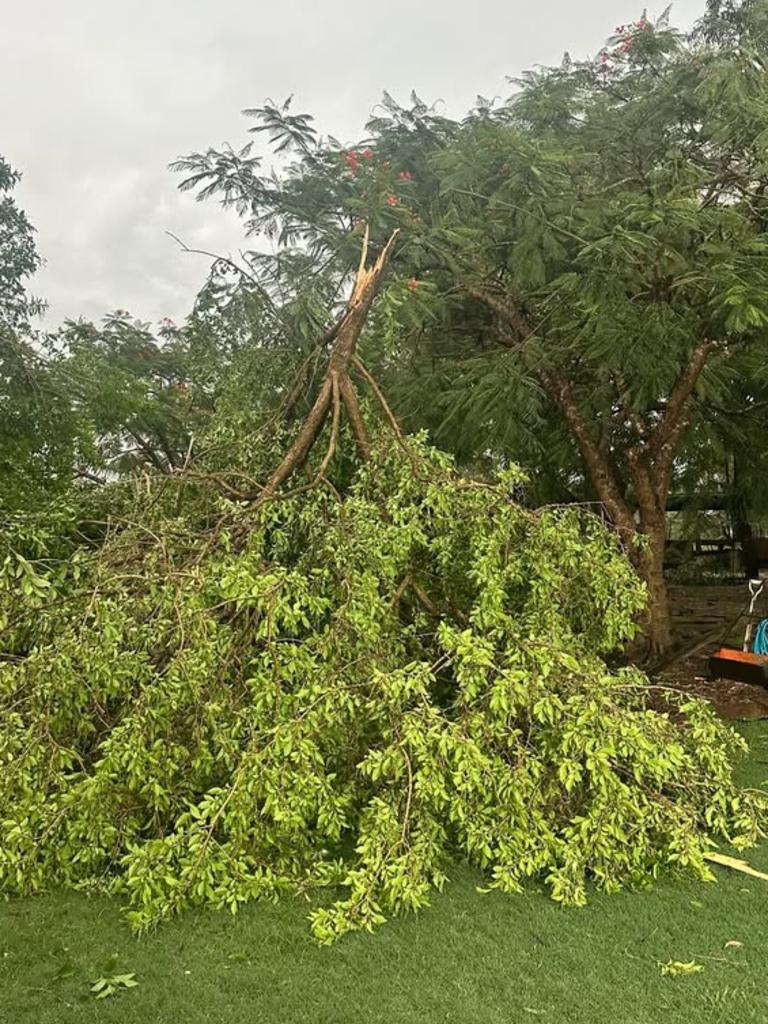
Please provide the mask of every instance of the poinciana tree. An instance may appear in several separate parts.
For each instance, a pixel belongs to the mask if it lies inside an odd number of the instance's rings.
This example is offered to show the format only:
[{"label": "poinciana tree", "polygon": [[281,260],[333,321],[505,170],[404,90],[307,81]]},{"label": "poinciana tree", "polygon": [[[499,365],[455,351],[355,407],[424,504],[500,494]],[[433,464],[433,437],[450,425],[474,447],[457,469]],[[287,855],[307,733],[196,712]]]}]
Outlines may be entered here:
[{"label": "poinciana tree", "polygon": [[[534,383],[543,401],[558,411],[577,451],[592,489],[623,537],[648,587],[648,637],[657,652],[671,643],[663,572],[666,503],[684,441],[692,441],[700,403],[724,395],[732,379],[765,364],[768,315],[765,221],[767,89],[764,62],[766,57],[765,16],[758,11],[737,37],[710,45],[698,35],[687,40],[643,20],[623,29],[595,63],[571,64],[527,78],[519,95],[493,119],[474,120],[459,145],[437,157],[447,209],[443,229],[453,240],[450,275],[487,312],[489,332],[513,354],[513,384],[507,398],[527,401],[515,377]],[[505,375],[489,380],[488,358],[473,359],[469,358],[457,379],[469,417],[489,418],[472,397],[479,379],[494,396],[494,418],[504,414]]]},{"label": "poinciana tree", "polygon": [[750,374],[765,364],[768,282],[766,219],[766,16],[764,4],[749,4],[730,14],[715,6],[692,34],[682,37],[661,20],[621,26],[598,58],[528,75],[511,101],[498,107],[483,102],[461,123],[450,122],[418,102],[408,111],[387,100],[387,109],[371,121],[369,139],[349,151],[316,137],[309,119],[270,107],[251,113],[296,160],[282,175],[262,175],[250,152],[196,155],[181,164],[193,172],[186,182],[239,207],[251,231],[267,231],[311,264],[313,273],[343,280],[357,221],[366,218],[376,236],[398,224],[404,237],[395,260],[404,292],[382,305],[373,359],[385,375],[409,423],[428,425],[442,442],[466,457],[497,461],[526,454],[558,469],[559,491],[599,500],[648,586],[647,636],[655,652],[670,644],[670,623],[663,573],[666,503],[684,445],[694,443],[702,402],[723,397],[733,384],[748,390]]}]

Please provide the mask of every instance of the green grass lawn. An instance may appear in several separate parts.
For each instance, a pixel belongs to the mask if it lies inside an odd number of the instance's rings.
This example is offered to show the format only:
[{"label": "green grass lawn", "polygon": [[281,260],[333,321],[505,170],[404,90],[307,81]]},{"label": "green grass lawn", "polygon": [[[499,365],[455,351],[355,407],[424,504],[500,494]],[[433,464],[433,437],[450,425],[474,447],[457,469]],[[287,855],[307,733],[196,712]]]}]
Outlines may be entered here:
[{"label": "green grass lawn", "polygon": [[[718,884],[666,881],[650,892],[593,897],[586,909],[563,910],[536,891],[517,897],[476,893],[477,876],[457,868],[453,881],[426,912],[388,922],[374,935],[352,935],[330,948],[319,948],[310,940],[305,919],[308,906],[298,901],[248,907],[235,917],[209,911],[191,912],[139,941],[132,937],[113,902],[64,893],[0,904],[0,1023],[5,1024],[84,1024],[113,1021],[122,1024],[259,1024],[397,1024],[401,1022],[488,1024],[543,1021],[567,1024],[766,1024],[768,1020],[768,882],[718,868]],[[768,728],[752,725],[747,731],[754,750],[745,780],[757,785],[768,777]],[[99,1002],[88,992],[92,981],[106,973],[135,973],[140,985]],[[662,978],[658,962],[694,960],[705,968],[702,973]],[[768,844],[747,856],[755,866],[768,871]],[[726,949],[730,940],[744,945]]]}]

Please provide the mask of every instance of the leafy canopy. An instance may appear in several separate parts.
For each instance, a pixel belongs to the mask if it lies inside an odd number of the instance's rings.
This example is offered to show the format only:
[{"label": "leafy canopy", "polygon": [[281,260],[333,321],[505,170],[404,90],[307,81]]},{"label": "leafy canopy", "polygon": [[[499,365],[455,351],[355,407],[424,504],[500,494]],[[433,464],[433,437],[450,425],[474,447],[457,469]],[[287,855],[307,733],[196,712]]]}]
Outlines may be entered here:
[{"label": "leafy canopy", "polygon": [[44,344],[32,329],[34,318],[42,309],[42,304],[27,293],[28,280],[40,266],[41,261],[36,249],[33,228],[15,201],[13,191],[20,177],[0,155],[0,530],[13,528],[7,517],[33,509],[53,495],[60,495],[71,486],[74,462],[84,438],[66,388],[47,359]]},{"label": "leafy canopy", "polygon": [[[695,31],[685,37],[668,26],[667,16],[621,26],[593,60],[571,61],[523,76],[510,100],[497,105],[484,99],[460,122],[444,117],[417,98],[405,109],[386,94],[361,141],[350,149],[319,135],[309,117],[272,103],[246,112],[277,146],[285,163],[269,173],[251,148],[194,154],[174,165],[185,174],[182,186],[240,211],[249,235],[275,239],[278,255],[246,254],[249,277],[230,279],[231,288],[285,294],[306,280],[302,326],[292,337],[313,338],[327,316],[328,301],[354,265],[363,221],[379,241],[398,226],[402,239],[393,264],[398,277],[381,304],[366,361],[375,368],[408,426],[422,428],[466,462],[519,460],[532,469],[533,494],[540,499],[592,496],[583,466],[559,411],[540,382],[546,370],[568,376],[579,409],[624,473],[627,450],[658,423],[677,379],[698,345],[710,338],[722,344],[698,383],[693,421],[717,458],[717,432],[707,429],[714,409],[743,402],[744,388],[756,387],[765,368],[768,319],[765,236],[768,91],[766,83],[766,4],[713,5]],[[479,287],[516,306],[518,331],[477,297]],[[670,486],[678,488],[686,462],[678,458]]]},{"label": "leafy canopy", "polygon": [[703,856],[712,834],[748,845],[765,827],[766,797],[737,790],[731,769],[744,744],[701,703],[669,695],[667,710],[652,708],[645,679],[634,669],[611,673],[601,658],[630,633],[644,593],[612,537],[596,519],[575,509],[530,513],[510,502],[514,471],[487,485],[458,475],[448,458],[412,440],[409,456],[383,436],[368,463],[358,465],[341,499],[329,488],[314,488],[252,508],[214,496],[208,484],[186,482],[183,514],[170,488],[144,497],[101,548],[61,564],[27,560],[22,580],[4,577],[2,594],[6,655],[0,667],[0,883],[6,892],[29,893],[56,883],[121,892],[139,930],[193,903],[236,908],[246,900],[341,885],[343,894],[312,911],[312,932],[324,943],[352,928],[370,928],[391,913],[423,906],[455,858],[467,859],[485,871],[492,887],[516,892],[527,877],[545,878],[555,900],[581,904],[590,878],[609,892],[625,884],[643,885],[669,867],[708,876]]}]

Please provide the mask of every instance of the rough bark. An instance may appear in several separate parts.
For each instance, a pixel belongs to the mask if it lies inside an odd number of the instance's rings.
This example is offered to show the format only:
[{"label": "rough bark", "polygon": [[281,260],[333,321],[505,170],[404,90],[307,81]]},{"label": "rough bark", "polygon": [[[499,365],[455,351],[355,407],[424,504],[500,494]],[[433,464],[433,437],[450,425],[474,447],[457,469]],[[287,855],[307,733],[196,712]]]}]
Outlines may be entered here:
[{"label": "rough bark", "polygon": [[648,654],[657,657],[668,651],[672,643],[672,634],[668,592],[663,570],[665,543],[665,533],[648,537],[648,550],[640,571],[647,587],[648,599],[644,631],[648,644]]},{"label": "rough bark", "polygon": [[[636,443],[626,451],[628,479],[621,472],[610,447],[584,416],[576,396],[573,381],[561,371],[553,368],[539,369],[538,374],[543,390],[562,414],[580,454],[592,487],[625,544],[629,555],[647,586],[648,608],[644,627],[650,650],[656,656],[671,646],[671,626],[667,591],[663,571],[666,542],[666,507],[674,460],[691,419],[696,385],[710,357],[720,346],[719,342],[708,339],[696,346],[675,382],[660,418],[652,427],[646,425],[633,409],[622,408],[623,420],[635,431]],[[499,332],[503,344],[511,347],[533,337],[535,332],[517,296],[477,285],[466,285],[466,291],[486,305],[502,321],[507,333]],[[643,536],[642,546],[632,543],[639,534]]]},{"label": "rough bark", "polygon": [[640,531],[646,539],[646,547],[642,554],[639,569],[648,587],[648,609],[645,627],[651,654],[657,656],[664,653],[671,645],[672,639],[668,597],[663,571],[666,542],[666,509],[674,460],[691,419],[695,387],[711,354],[719,348],[718,342],[706,340],[694,349],[687,364],[683,367],[672,389],[663,414],[657,425],[650,432],[645,432],[627,453],[627,460],[633,484],[638,512]]},{"label": "rough bark", "polygon": [[625,486],[610,452],[606,446],[601,446],[593,436],[589,425],[583,416],[577,402],[571,382],[554,371],[541,372],[540,378],[545,391],[556,406],[560,409],[582,457],[594,490],[615,526],[623,535],[623,540],[628,543],[637,530],[631,506],[626,497]]},{"label": "rough bark", "polygon": [[694,391],[702,372],[713,353],[722,347],[721,343],[710,339],[702,342],[694,349],[687,364],[682,369],[672,390],[663,415],[658,425],[652,432],[648,443],[650,457],[653,462],[653,482],[658,495],[663,495],[665,504],[668,493],[673,463],[681,441],[690,423],[693,407]]}]

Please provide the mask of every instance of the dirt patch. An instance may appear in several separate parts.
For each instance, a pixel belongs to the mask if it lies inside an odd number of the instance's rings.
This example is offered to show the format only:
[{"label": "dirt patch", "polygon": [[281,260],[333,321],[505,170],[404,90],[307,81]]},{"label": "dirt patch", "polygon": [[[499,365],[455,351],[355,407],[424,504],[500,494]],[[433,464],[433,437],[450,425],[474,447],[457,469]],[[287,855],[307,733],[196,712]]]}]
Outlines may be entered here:
[{"label": "dirt patch", "polygon": [[710,701],[723,718],[734,720],[768,719],[768,691],[758,686],[726,680],[709,680],[704,677],[694,677],[689,679],[669,681],[675,688]]}]

